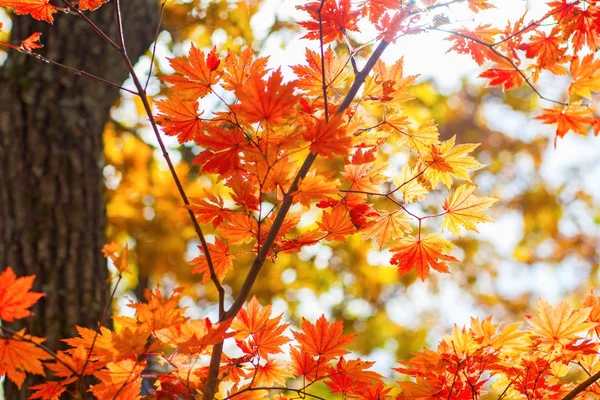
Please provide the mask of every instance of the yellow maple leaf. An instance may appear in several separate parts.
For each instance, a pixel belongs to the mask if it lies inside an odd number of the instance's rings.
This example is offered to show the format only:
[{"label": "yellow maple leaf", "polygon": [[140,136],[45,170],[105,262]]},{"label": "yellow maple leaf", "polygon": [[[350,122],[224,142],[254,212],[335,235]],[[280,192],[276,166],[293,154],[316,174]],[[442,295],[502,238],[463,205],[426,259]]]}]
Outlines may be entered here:
[{"label": "yellow maple leaf", "polygon": [[429,191],[423,187],[416,176],[420,174],[414,170],[406,163],[398,176],[394,176],[393,181],[397,188],[393,191],[402,194],[402,200],[406,203],[412,203],[412,202],[424,200],[426,195]]},{"label": "yellow maple leaf", "polygon": [[362,232],[362,237],[364,241],[375,237],[380,250],[387,242],[399,239],[412,230],[412,228],[408,222],[406,222],[411,220],[402,212],[398,210],[392,212],[381,212],[379,216],[374,219]]},{"label": "yellow maple leaf", "polygon": [[585,333],[590,329],[595,328],[598,324],[595,322],[586,322],[591,312],[591,308],[584,308],[576,310],[571,306],[569,300],[565,300],[555,307],[553,307],[542,299],[538,299],[537,312],[535,316],[526,315],[529,323],[532,327],[533,333],[544,343],[553,345],[557,343],[562,345],[566,345],[580,339],[580,335]]},{"label": "yellow maple leaf", "polygon": [[438,146],[432,144],[430,153],[424,157],[424,164],[428,167],[424,174],[427,179],[433,188],[437,187],[438,183],[441,183],[449,189],[451,188],[453,181],[453,177],[465,180],[470,183],[471,181],[468,171],[483,167],[474,157],[467,155],[480,145],[478,144],[465,144],[455,145],[455,141],[456,135],[448,140],[443,142]]},{"label": "yellow maple leaf", "polygon": [[477,232],[476,224],[482,222],[490,222],[492,221],[484,212],[498,200],[490,197],[476,197],[473,192],[477,186],[472,184],[462,184],[453,191],[449,198],[445,200],[443,208],[446,212],[442,226],[444,229],[448,229],[457,236],[461,236],[461,226],[468,230]]}]

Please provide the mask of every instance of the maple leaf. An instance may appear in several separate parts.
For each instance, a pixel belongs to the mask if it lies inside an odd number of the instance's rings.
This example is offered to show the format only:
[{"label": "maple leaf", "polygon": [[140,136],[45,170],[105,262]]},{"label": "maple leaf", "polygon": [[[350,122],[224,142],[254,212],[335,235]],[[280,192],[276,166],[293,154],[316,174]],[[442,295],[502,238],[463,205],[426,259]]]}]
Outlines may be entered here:
[{"label": "maple leaf", "polygon": [[548,68],[557,63],[563,62],[565,54],[568,49],[568,46],[566,46],[565,39],[561,37],[559,30],[555,27],[549,34],[542,32],[536,32],[537,34],[531,36],[527,42],[520,45],[520,49],[524,50],[527,58],[537,58],[537,65],[541,68]]},{"label": "maple leaf", "polygon": [[350,154],[354,142],[353,137],[348,130],[346,124],[343,124],[341,115],[333,116],[329,121],[319,120],[315,123],[309,126],[303,133],[303,138],[310,143],[310,151],[315,154],[318,154],[330,159],[336,156],[346,156]]},{"label": "maple leaf", "polygon": [[561,23],[563,31],[564,37],[567,38],[573,35],[571,41],[574,51],[577,52],[581,50],[585,44],[593,53],[600,48],[600,29],[598,26],[598,20],[597,9],[594,7],[589,7],[585,9],[578,8],[576,12],[573,12],[566,17]]},{"label": "maple leaf", "polygon": [[488,9],[495,8],[495,6],[491,4],[490,4],[488,0],[468,0],[468,5],[471,10],[475,13],[477,13],[482,10]]},{"label": "maple leaf", "polygon": [[574,94],[591,100],[592,96],[592,92],[596,92],[600,91],[600,59],[594,59],[594,54],[588,54],[581,59],[578,57],[574,57],[570,66],[570,70],[572,77],[572,81],[568,89],[570,94]]},{"label": "maple leaf", "polygon": [[241,161],[240,154],[247,144],[247,141],[242,130],[236,127],[230,129],[206,125],[195,137],[195,143],[206,149],[193,160],[193,165],[201,165],[201,171],[207,173],[216,173],[222,175],[226,175],[235,171],[241,168]]},{"label": "maple leaf", "polygon": [[252,47],[249,46],[238,56],[229,50],[224,63],[223,87],[228,90],[234,91],[245,84],[250,76],[255,76],[261,79],[267,72],[266,66],[268,61],[268,57],[265,57],[254,59]]},{"label": "maple leaf", "polygon": [[258,232],[258,226],[257,222],[254,218],[241,213],[235,213],[229,217],[226,224],[224,224],[219,227],[222,237],[239,244],[248,243],[256,239]]},{"label": "maple leaf", "polygon": [[408,232],[412,231],[412,228],[408,222],[406,222],[411,220],[403,213],[398,210],[391,212],[383,212],[372,220],[362,231],[363,240],[371,239],[371,238],[376,237],[376,241],[380,249],[389,242],[397,240],[401,238]]},{"label": "maple leaf", "polygon": [[130,359],[126,359],[118,362],[114,362],[108,363],[105,369],[98,371],[94,374],[101,383],[90,386],[90,390],[96,398],[105,399],[122,399],[131,400],[140,398],[140,394],[142,379],[141,375],[146,366],[146,360],[138,361]]},{"label": "maple leaf", "polygon": [[295,86],[291,83],[283,84],[283,77],[280,70],[275,70],[265,83],[261,74],[254,74],[250,76],[245,84],[236,88],[235,93],[239,101],[239,104],[232,105],[231,108],[239,119],[248,124],[260,122],[264,122],[270,125],[283,125],[291,115],[291,111],[300,99],[294,93]]},{"label": "maple leaf", "polygon": [[237,340],[244,340],[248,339],[247,352],[251,354],[257,354],[262,358],[267,360],[270,354],[276,354],[282,352],[281,346],[289,342],[289,338],[283,335],[289,324],[281,324],[282,314],[271,319],[271,306],[270,304],[262,308],[254,296],[246,308],[242,308],[232,323],[230,328],[236,331],[235,336]]},{"label": "maple leaf", "polygon": [[540,120],[545,124],[557,124],[556,137],[564,137],[567,132],[572,131],[580,135],[586,136],[590,128],[590,124],[595,120],[591,117],[593,114],[593,110],[588,107],[583,107],[576,103],[565,107],[567,108],[558,106],[552,109],[543,109],[543,113],[535,118]]},{"label": "maple leaf", "polygon": [[453,182],[452,177],[458,178],[470,182],[471,180],[467,171],[483,167],[474,157],[466,155],[479,146],[479,144],[465,144],[455,145],[456,135],[450,139],[443,142],[439,146],[431,145],[431,152],[424,158],[424,162],[428,167],[424,174],[433,188],[437,187],[438,183],[441,183],[449,189],[451,188]]},{"label": "maple leaf", "polygon": [[224,207],[224,202],[221,196],[215,195],[205,190],[205,196],[207,197],[201,199],[192,197],[189,198],[191,204],[187,208],[193,212],[199,223],[207,224],[212,222],[213,227],[218,227],[233,211]]},{"label": "maple leaf", "polygon": [[80,10],[87,10],[92,11],[98,8],[102,5],[106,3],[111,0],[78,0],[78,5]]},{"label": "maple leaf", "polygon": [[309,207],[313,201],[319,201],[328,195],[332,195],[338,193],[338,188],[340,184],[339,180],[335,179],[328,179],[321,174],[317,175],[315,170],[312,170],[302,179],[298,185],[298,190],[293,193],[294,200],[299,202],[306,207]]},{"label": "maple leaf", "polygon": [[494,28],[488,23],[483,25],[478,25],[473,31],[463,28],[456,30],[456,33],[451,35],[447,40],[451,40],[455,42],[448,51],[453,50],[460,54],[469,54],[477,64],[481,66],[486,60],[496,61],[501,58],[492,51],[487,45],[492,45],[495,41],[495,36],[503,32],[498,29]]},{"label": "maple leaf", "polygon": [[403,78],[403,58],[400,58],[397,62],[390,66],[386,65],[383,61],[378,60],[373,69],[373,76],[366,78],[362,97],[370,100],[380,102],[386,105],[399,107],[401,104],[416,98],[408,90],[414,83],[418,75],[411,75]]},{"label": "maple leaf", "polygon": [[33,391],[28,399],[56,400],[59,400],[61,395],[65,392],[67,388],[58,382],[45,382],[45,383],[29,386],[29,390]]},{"label": "maple leaf", "polygon": [[45,293],[31,292],[35,275],[26,276],[17,278],[12,269],[8,266],[0,275],[0,320],[6,322],[10,322],[31,316],[33,313],[29,310]]},{"label": "maple leaf", "polygon": [[424,200],[428,191],[418,182],[419,173],[417,173],[406,163],[398,176],[394,176],[393,181],[397,187],[393,192],[402,193],[402,200],[406,203],[411,203],[417,201]]},{"label": "maple leaf", "polygon": [[348,345],[353,340],[356,335],[343,335],[343,323],[339,321],[330,324],[323,314],[314,325],[304,318],[302,319],[301,332],[293,331],[293,335],[307,353],[314,357],[319,357],[319,363],[325,363],[335,357],[344,355],[350,352],[343,348]]},{"label": "maple leaf", "polygon": [[[320,1],[314,1],[296,8],[305,11],[311,16],[312,20],[298,23],[309,31],[301,38],[314,39],[320,40],[322,34],[323,44],[335,41],[342,41],[347,31],[358,31],[357,21],[360,11],[352,9],[352,4],[350,0],[324,0],[324,4]],[[321,10],[319,17],[319,9]]]},{"label": "maple leaf", "polygon": [[537,311],[535,316],[526,315],[528,321],[532,328],[533,333],[541,340],[545,343],[552,345],[557,344],[566,345],[580,339],[580,335],[599,325],[595,322],[586,322],[591,312],[591,308],[583,308],[575,311],[568,300],[564,300],[555,308],[540,298],[537,304]]},{"label": "maple leaf", "polygon": [[286,378],[293,377],[286,363],[280,362],[273,360],[267,360],[264,365],[256,365],[256,374],[253,379],[257,385],[266,385],[279,384],[284,386],[286,382]]},{"label": "maple leaf", "polygon": [[340,205],[338,205],[333,208],[331,212],[324,212],[321,220],[318,224],[321,230],[327,233],[325,240],[333,240],[344,241],[347,235],[355,233],[356,229],[345,208]]},{"label": "maple leaf", "polygon": [[173,85],[171,89],[174,94],[193,100],[203,97],[210,93],[212,86],[218,83],[223,72],[219,68],[219,58],[215,47],[207,55],[192,44],[189,54],[187,59],[182,57],[172,58],[169,59],[170,65],[175,71],[175,75],[164,76],[160,79]]},{"label": "maple leaf", "polygon": [[43,46],[39,41],[41,37],[42,33],[38,32],[35,32],[21,42],[21,45],[25,50],[30,52],[36,49],[42,48]]},{"label": "maple leaf", "polygon": [[389,10],[396,10],[401,8],[402,4],[402,0],[372,0],[363,2],[362,13],[364,15],[368,15],[369,21],[374,24],[378,22],[383,14],[384,14]]},{"label": "maple leaf", "polygon": [[455,247],[452,243],[447,240],[442,238],[439,233],[432,233],[424,236],[404,238],[400,240],[400,245],[389,250],[394,253],[390,264],[398,264],[399,275],[404,275],[414,269],[417,275],[424,281],[428,276],[431,268],[439,272],[446,273],[450,271],[446,262],[459,262],[456,258],[443,253]]},{"label": "maple leaf", "polygon": [[[82,344],[73,349],[70,349],[68,353],[64,351],[57,352],[57,361],[52,363],[48,362],[44,364],[52,373],[56,377],[62,378],[61,384],[65,386],[75,381],[79,378],[78,374],[85,375],[89,375],[104,366],[104,363],[98,361],[97,357],[90,357],[89,351]],[[99,339],[100,335],[96,338]],[[89,361],[94,360],[94,362]]]},{"label": "maple leaf", "polygon": [[513,88],[520,87],[523,83],[523,77],[517,69],[513,68],[491,68],[479,74],[479,77],[489,79],[488,86],[501,86],[505,91]]},{"label": "maple leaf", "polygon": [[[404,130],[396,128],[396,131],[402,133],[400,143],[405,145],[409,148],[416,151],[420,154],[425,153],[430,151],[431,145],[435,145],[439,144],[439,131],[433,120],[427,120],[418,126],[417,130]],[[388,119],[385,123],[390,124],[393,123]]]},{"label": "maple leaf", "polygon": [[53,23],[53,15],[58,11],[57,7],[50,3],[50,0],[0,0],[0,7],[11,7],[17,15],[29,14],[35,19],[51,23]]},{"label": "maple leaf", "polygon": [[24,334],[25,330],[23,328],[8,339],[4,338],[0,338],[0,376],[5,375],[20,389],[25,379],[27,373],[41,375],[45,375],[42,361],[53,357],[47,352],[36,345],[43,343],[45,339]]},{"label": "maple leaf", "polygon": [[[215,240],[215,244],[208,244],[208,250],[210,254],[213,267],[219,281],[222,282],[226,274],[233,266],[233,262],[235,259],[235,255],[229,253],[229,245],[217,238]],[[203,254],[190,261],[191,265],[196,265],[191,272],[203,274],[202,279],[202,283],[206,283],[210,278],[210,272],[206,256]],[[202,246],[198,246],[201,251],[202,251]]]},{"label": "maple leaf", "polygon": [[[306,48],[306,65],[298,65],[292,66],[292,69],[299,79],[295,82],[297,88],[311,94],[322,96],[323,92],[323,77],[325,77],[325,86],[328,88],[334,87],[334,84],[342,85],[350,75],[345,70],[346,63],[340,61],[330,46],[324,51],[323,63],[319,53]],[[325,66],[323,73],[322,64]]]},{"label": "maple leaf", "polygon": [[345,164],[342,174],[345,178],[351,182],[351,184],[348,190],[361,191],[366,192],[379,193],[379,185],[389,178],[383,173],[389,166],[389,164],[384,162],[367,162],[369,163],[353,164]]},{"label": "maple leaf", "polygon": [[363,381],[361,382],[377,381],[383,379],[383,376],[374,371],[366,371],[366,369],[370,368],[376,363],[371,361],[363,361],[359,358],[354,360],[346,360],[342,355],[336,366],[336,373],[342,373],[350,378],[354,381]]},{"label": "maple leaf", "polygon": [[457,236],[461,236],[461,226],[468,230],[477,232],[475,224],[483,222],[492,222],[491,218],[483,213],[498,200],[490,197],[476,197],[473,193],[477,186],[472,184],[462,184],[453,191],[449,198],[444,201],[443,209],[446,211],[442,225],[444,229],[448,229]]},{"label": "maple leaf", "polygon": [[[105,258],[110,258],[110,259],[117,270],[122,273],[131,273],[128,267],[128,245],[121,249],[115,242],[109,244],[105,244],[101,250]],[[122,253],[119,255],[116,253],[118,252]]]},{"label": "maple leaf", "polygon": [[142,323],[147,324],[151,332],[153,332],[174,325],[180,324],[187,320],[184,314],[185,308],[178,307],[183,288],[175,288],[170,298],[165,298],[158,288],[152,291],[148,290],[145,293],[147,301],[143,303],[136,303],[132,302],[127,305],[135,309],[137,319]]},{"label": "maple leaf", "polygon": [[194,139],[201,133],[203,124],[198,111],[199,105],[197,101],[188,101],[179,97],[170,97],[169,99],[156,101],[156,103],[159,113],[156,117],[156,123],[161,126],[163,131],[170,136],[176,136],[179,143],[184,143]]},{"label": "maple leaf", "polygon": [[231,319],[213,325],[207,317],[206,319],[188,321],[184,323],[170,326],[159,330],[155,332],[156,338],[165,344],[176,347],[178,352],[185,354],[200,354],[206,352],[209,348],[225,339],[234,336],[233,332],[226,332],[230,327]]}]

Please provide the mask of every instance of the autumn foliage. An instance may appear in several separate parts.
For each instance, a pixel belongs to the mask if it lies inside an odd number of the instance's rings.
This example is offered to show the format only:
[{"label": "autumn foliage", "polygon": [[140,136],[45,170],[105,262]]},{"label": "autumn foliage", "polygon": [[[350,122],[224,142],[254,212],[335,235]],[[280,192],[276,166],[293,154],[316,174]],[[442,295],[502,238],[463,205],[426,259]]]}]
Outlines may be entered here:
[{"label": "autumn foliage", "polygon": [[[278,255],[323,242],[344,242],[353,234],[381,249],[388,249],[400,276],[413,273],[424,282],[433,272],[448,273],[461,262],[452,252],[454,239],[492,219],[485,213],[497,199],[479,195],[469,173],[484,166],[471,154],[478,145],[460,142],[460,135],[442,140],[433,120],[417,121],[402,112],[414,96],[410,90],[417,77],[404,74],[402,58],[387,64],[380,57],[399,37],[435,30],[446,32],[450,51],[467,54],[484,69],[479,76],[506,90],[526,86],[553,105],[542,109],[537,119],[556,126],[556,137],[563,137],[570,131],[583,135],[600,132],[600,123],[593,104],[600,89],[600,62],[594,54],[600,46],[600,3],[593,1],[548,1],[546,15],[536,20],[519,19],[502,28],[483,24],[474,29],[450,27],[438,11],[463,2],[473,14],[500,5],[487,0],[406,2],[398,0],[321,0],[299,5],[306,44],[305,63],[291,66],[291,73],[268,67],[268,57],[257,58],[250,46],[241,52],[201,49],[192,44],[187,56],[168,59],[174,73],[160,77],[169,90],[168,97],[155,101],[147,96],[143,81],[131,67],[132,79],[199,240],[199,255],[190,262],[190,269],[206,285],[213,285],[219,294],[217,319],[191,319],[180,305],[182,287],[166,295],[160,289],[148,290],[144,301],[128,303],[133,316],[113,316],[114,329],[78,327],[79,337],[64,338],[65,350],[45,348],[43,339],[3,326],[0,341],[0,373],[20,387],[28,373],[47,376],[47,382],[30,387],[32,400],[91,394],[99,399],[173,398],[278,399],[320,397],[312,392],[320,381],[333,397],[348,399],[476,399],[488,392],[506,399],[569,399],[581,393],[600,395],[597,385],[592,384],[600,375],[599,355],[600,299],[590,293],[582,307],[574,309],[567,300],[554,307],[540,299],[535,315],[526,315],[526,323],[496,324],[492,318],[472,319],[470,327],[456,328],[433,350],[425,349],[395,369],[401,376],[390,380],[371,369],[375,363],[353,356],[348,348],[355,336],[344,334],[343,321],[330,321],[323,316],[294,328],[251,295],[261,269],[277,262]],[[226,187],[227,195],[209,192],[189,198],[164,147],[161,135],[174,136],[178,142],[200,148],[192,163]],[[17,277],[9,267],[0,276],[0,320],[8,323],[30,317],[30,308],[44,294],[31,291],[33,276]],[[47,0],[0,0],[0,5],[50,24],[62,11],[81,18],[110,0],[68,2],[62,8]],[[570,82],[562,99],[544,98],[536,85],[543,73],[569,76]],[[128,248],[110,244],[102,250],[118,271],[113,284],[128,271]],[[38,32],[18,44],[2,42],[5,46],[45,61]],[[245,274],[244,283],[231,302],[226,302],[224,283],[232,273]],[[383,161],[381,155],[391,148],[407,156],[401,165]],[[440,199],[435,213],[419,205],[429,198]],[[368,26],[374,37],[361,41],[362,26]],[[212,110],[202,107],[209,97],[220,103]],[[142,380],[152,381],[152,390],[142,393]],[[85,376],[94,376],[96,383],[86,387]],[[123,41],[117,45],[128,62]],[[119,0],[113,0],[116,14],[120,13]]]}]

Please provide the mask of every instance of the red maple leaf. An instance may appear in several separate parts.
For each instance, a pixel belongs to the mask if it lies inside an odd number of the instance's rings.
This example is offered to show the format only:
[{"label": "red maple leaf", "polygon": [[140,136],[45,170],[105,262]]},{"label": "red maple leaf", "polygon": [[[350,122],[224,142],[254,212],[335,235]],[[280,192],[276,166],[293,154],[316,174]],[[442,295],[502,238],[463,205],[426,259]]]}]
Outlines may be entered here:
[{"label": "red maple leaf", "polygon": [[29,14],[35,19],[44,21],[49,23],[53,23],[53,15],[58,11],[56,6],[50,3],[50,0],[0,0],[0,7],[11,7],[17,15]]}]

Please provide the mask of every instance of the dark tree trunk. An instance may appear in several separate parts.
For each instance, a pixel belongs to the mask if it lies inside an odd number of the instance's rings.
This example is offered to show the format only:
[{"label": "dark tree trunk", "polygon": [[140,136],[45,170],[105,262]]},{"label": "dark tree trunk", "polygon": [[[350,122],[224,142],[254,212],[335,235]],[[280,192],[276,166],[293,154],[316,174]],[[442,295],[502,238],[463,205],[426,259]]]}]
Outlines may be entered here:
[{"label": "dark tree trunk", "polygon": [[[106,262],[99,251],[104,244],[106,222],[104,198],[102,133],[111,107],[119,96],[119,90],[12,51],[0,72],[0,270],[10,265],[18,275],[37,275],[35,290],[45,292],[46,296],[34,311],[36,315],[26,322],[32,334],[46,337],[48,347],[55,349],[60,347],[60,339],[75,335],[75,325],[96,327],[108,294]],[[120,54],[97,36],[82,19],[71,15],[57,15],[54,25],[37,22],[26,16],[14,18],[12,36],[15,43],[36,31],[43,32],[42,41],[46,47],[39,52],[49,58],[120,84],[127,78],[128,72]],[[158,13],[158,0],[124,0],[122,4],[126,40],[133,63],[148,48],[154,37]],[[89,15],[101,29],[117,42],[117,30],[113,5],[111,1]],[[7,399],[19,398],[14,388],[7,388]]]}]

